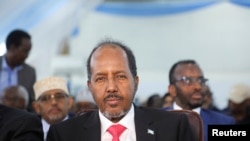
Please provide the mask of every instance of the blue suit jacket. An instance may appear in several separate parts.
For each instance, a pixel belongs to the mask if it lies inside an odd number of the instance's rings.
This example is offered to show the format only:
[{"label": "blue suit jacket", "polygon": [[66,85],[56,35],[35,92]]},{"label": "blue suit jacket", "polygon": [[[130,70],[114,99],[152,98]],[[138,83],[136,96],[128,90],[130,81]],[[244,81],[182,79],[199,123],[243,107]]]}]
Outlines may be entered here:
[{"label": "blue suit jacket", "polygon": [[[235,121],[233,117],[226,115],[225,114],[210,110],[205,109],[201,109],[200,114],[201,117],[203,122],[204,136],[204,141],[207,141],[208,139],[208,125],[213,125],[211,124],[218,125],[224,125],[235,124]],[[173,110],[173,106],[170,107],[164,108],[162,109],[164,110]]]}]

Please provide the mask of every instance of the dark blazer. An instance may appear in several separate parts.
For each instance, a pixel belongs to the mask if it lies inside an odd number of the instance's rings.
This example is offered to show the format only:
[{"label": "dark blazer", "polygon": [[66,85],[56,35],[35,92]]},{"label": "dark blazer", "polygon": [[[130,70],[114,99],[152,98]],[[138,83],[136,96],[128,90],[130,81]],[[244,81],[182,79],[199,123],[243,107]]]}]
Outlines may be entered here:
[{"label": "dark blazer", "polygon": [[[135,107],[135,116],[136,140],[139,141],[194,141],[194,134],[191,129],[186,115],[182,114],[173,113],[165,111],[153,109],[142,108]],[[77,117],[69,119],[67,121],[57,124],[51,125],[49,132],[48,131],[47,141],[80,141],[78,140],[87,141],[101,141],[101,136],[100,119],[97,111],[92,111]]]},{"label": "dark blazer", "polygon": [[42,125],[40,120],[38,116],[32,113],[11,108],[8,107],[1,104],[0,105],[0,141],[43,141],[43,134]]},{"label": "dark blazer", "polygon": [[[33,87],[33,85],[36,81],[36,73],[35,69],[31,66],[25,63],[23,65],[23,69],[18,72],[18,84],[24,86],[27,90],[29,94],[29,98],[28,111],[33,111],[32,104],[33,100],[34,102],[35,97]],[[2,68],[2,61],[3,57],[0,57],[0,71]]]},{"label": "dark blazer", "polygon": [[[204,134],[204,141],[207,141],[208,139],[208,125],[213,125],[211,124],[220,125],[226,125],[235,124],[235,121],[233,117],[226,115],[225,114],[210,110],[206,109],[201,109],[200,114],[201,118],[202,118]],[[173,110],[173,106],[169,106],[171,107],[163,108],[163,110]]]}]

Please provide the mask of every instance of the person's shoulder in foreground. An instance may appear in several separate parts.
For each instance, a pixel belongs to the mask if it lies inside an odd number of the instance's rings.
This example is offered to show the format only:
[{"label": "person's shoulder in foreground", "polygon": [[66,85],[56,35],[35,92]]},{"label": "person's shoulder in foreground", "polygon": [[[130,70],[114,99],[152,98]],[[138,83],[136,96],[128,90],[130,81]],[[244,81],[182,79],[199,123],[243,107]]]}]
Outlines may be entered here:
[{"label": "person's shoulder in foreground", "polygon": [[[147,108],[143,107],[135,107],[135,116],[136,140],[139,141],[145,141],[143,140],[152,141],[166,141],[164,140],[173,141],[194,141],[194,134],[191,129],[186,115],[165,111],[154,109]],[[52,125],[49,132],[47,137],[47,141],[68,141],[66,140],[76,141],[80,139],[84,140],[100,141],[100,120],[98,116],[98,110],[94,111],[90,111],[78,117],[73,118],[61,123]]]},{"label": "person's shoulder in foreground", "polygon": [[33,113],[31,113],[24,111],[16,109],[11,108],[0,104],[0,141],[43,141],[43,136],[42,125],[38,116]]}]

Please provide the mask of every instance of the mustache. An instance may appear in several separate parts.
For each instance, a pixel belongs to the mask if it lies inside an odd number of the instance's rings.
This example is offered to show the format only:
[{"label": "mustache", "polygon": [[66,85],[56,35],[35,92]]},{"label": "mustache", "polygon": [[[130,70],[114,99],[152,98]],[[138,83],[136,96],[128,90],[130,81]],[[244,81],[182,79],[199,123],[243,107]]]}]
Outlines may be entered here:
[{"label": "mustache", "polygon": [[118,99],[123,99],[123,97],[116,93],[109,93],[104,99],[105,101],[109,99],[115,99],[113,98]]},{"label": "mustache", "polygon": [[192,92],[194,93],[198,93],[202,95],[205,95],[205,92],[201,90],[197,90],[197,89]]},{"label": "mustache", "polygon": [[53,110],[63,111],[61,109],[57,107],[52,107],[54,108],[50,108],[49,111],[50,112]]}]

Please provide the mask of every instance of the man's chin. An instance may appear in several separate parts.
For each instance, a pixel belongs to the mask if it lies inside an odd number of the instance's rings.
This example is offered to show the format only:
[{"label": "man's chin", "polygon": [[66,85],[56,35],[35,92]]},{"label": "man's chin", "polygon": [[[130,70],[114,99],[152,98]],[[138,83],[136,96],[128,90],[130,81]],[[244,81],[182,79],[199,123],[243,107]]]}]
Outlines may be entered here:
[{"label": "man's chin", "polygon": [[126,113],[124,110],[115,110],[114,109],[110,110],[108,112],[108,110],[103,112],[103,115],[109,119],[111,120],[112,119],[119,119],[123,117]]}]

